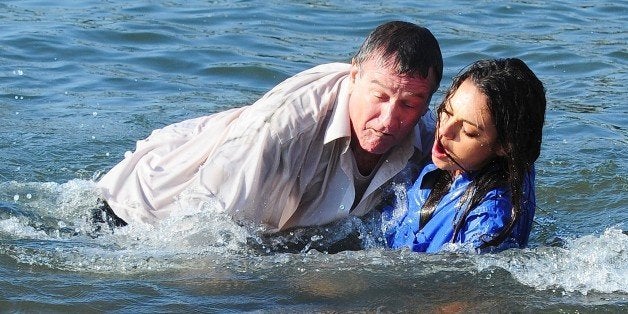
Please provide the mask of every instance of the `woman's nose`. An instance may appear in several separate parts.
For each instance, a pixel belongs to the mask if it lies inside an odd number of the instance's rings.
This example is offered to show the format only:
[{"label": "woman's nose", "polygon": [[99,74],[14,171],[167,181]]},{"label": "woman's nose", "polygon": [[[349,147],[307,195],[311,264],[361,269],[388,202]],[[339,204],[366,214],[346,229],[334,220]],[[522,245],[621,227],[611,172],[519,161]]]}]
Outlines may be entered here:
[{"label": "woman's nose", "polygon": [[449,139],[453,139],[455,138],[456,130],[456,124],[454,120],[452,119],[448,119],[444,120],[442,118],[439,124],[439,133],[443,136]]}]

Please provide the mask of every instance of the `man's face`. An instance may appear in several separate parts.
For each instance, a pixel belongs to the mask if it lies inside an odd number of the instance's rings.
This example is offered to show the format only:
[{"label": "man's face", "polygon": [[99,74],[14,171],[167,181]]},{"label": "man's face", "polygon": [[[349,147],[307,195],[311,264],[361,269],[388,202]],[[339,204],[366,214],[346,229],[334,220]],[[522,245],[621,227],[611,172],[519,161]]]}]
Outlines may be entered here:
[{"label": "man's face", "polygon": [[352,87],[349,102],[349,113],[352,129],[352,140],[357,140],[362,151],[368,153],[378,155],[383,154],[406,138],[420,118],[427,110],[432,93],[433,83],[430,74],[428,78],[401,76],[392,68],[385,66],[376,58],[365,61],[360,68],[354,64],[351,69],[350,77],[352,81]]}]

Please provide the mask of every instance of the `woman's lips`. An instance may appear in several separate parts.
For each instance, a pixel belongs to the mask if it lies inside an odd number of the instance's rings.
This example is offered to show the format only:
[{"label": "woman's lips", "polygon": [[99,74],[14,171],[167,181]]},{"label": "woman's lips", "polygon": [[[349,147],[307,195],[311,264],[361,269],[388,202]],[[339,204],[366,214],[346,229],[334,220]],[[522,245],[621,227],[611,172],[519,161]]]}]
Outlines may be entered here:
[{"label": "woman's lips", "polygon": [[441,142],[440,139],[437,139],[434,143],[432,150],[432,156],[435,158],[443,159],[448,157],[446,151]]}]

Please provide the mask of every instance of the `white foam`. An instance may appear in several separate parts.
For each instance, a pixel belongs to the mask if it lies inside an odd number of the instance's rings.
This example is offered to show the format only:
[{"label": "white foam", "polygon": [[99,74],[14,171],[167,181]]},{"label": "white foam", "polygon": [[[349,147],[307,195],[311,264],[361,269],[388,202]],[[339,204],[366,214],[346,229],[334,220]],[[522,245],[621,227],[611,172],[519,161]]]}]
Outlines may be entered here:
[{"label": "white foam", "polygon": [[476,260],[480,270],[492,267],[500,267],[510,272],[515,279],[524,284],[540,290],[557,289],[567,292],[578,292],[585,295],[594,291],[603,293],[628,292],[628,236],[616,228],[609,228],[600,236],[590,235],[568,240],[564,247],[544,247],[522,250],[512,250],[493,255],[478,256]]},{"label": "white foam", "polygon": [[41,230],[37,230],[31,226],[26,225],[23,221],[16,217],[11,217],[7,219],[0,220],[0,233],[11,235],[11,237],[25,238],[34,239],[45,239],[49,237],[45,232]]},{"label": "white foam", "polygon": [[[164,220],[158,226],[135,224],[116,229],[112,234],[104,224],[99,237],[92,238],[93,224],[87,220],[97,198],[94,182],[89,180],[72,180],[65,183],[28,183],[6,182],[0,183],[0,191],[5,199],[12,199],[16,195],[22,195],[8,211],[9,217],[0,221],[0,235],[5,244],[0,247],[0,253],[13,257],[19,262],[73,271],[110,272],[166,271],[179,269],[192,270],[217,269],[251,264],[260,269],[278,267],[287,263],[310,263],[314,265],[332,263],[334,267],[354,267],[358,266],[386,267],[399,264],[418,265],[437,259],[436,265],[458,269],[460,264],[472,266],[471,272],[498,267],[506,270],[520,283],[541,290],[557,290],[586,294],[595,291],[605,293],[628,292],[628,236],[617,228],[610,228],[600,235],[589,235],[567,240],[563,247],[540,247],[522,250],[510,250],[496,254],[484,254],[430,255],[382,249],[377,220],[360,220],[355,218],[340,222],[333,228],[320,228],[312,233],[295,231],[293,236],[308,240],[308,245],[326,243],[336,237],[342,238],[348,234],[357,231],[365,251],[337,254],[320,254],[313,250],[305,250],[300,254],[281,254],[261,255],[247,242],[256,239],[256,231],[239,225],[215,205],[208,203],[200,208],[191,208]],[[437,272],[442,267],[434,267],[425,271]],[[459,258],[466,262],[458,263]]]},{"label": "white foam", "polygon": [[[90,219],[91,211],[97,204],[98,195],[93,181],[75,179],[62,184],[52,182],[42,183],[30,183],[8,182],[0,183],[0,190],[9,195],[27,194],[31,197],[12,197],[17,203],[11,214],[19,216],[0,220],[0,231],[3,239],[30,244],[26,246],[12,245],[0,247],[0,251],[13,257],[19,262],[75,271],[118,271],[122,272],[185,268],[197,268],[208,259],[212,261],[218,260],[227,261],[226,256],[245,256],[247,248],[246,242],[251,233],[245,228],[240,226],[210,203],[201,208],[183,210],[176,215],[164,220],[158,226],[135,224],[116,229],[112,234],[105,224],[101,225],[102,230],[95,239],[94,226]],[[36,238],[37,242],[29,241]]]}]

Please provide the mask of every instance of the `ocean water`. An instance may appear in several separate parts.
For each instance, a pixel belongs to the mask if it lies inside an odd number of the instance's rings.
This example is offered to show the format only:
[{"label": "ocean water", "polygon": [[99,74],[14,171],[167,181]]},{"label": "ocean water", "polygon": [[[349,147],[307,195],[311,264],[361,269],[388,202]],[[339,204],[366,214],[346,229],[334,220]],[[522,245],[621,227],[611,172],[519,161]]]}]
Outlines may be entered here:
[{"label": "ocean water", "polygon": [[[69,1],[0,1],[0,259],[0,312],[277,312],[441,312],[626,312],[628,293],[628,121],[625,83],[628,79],[628,2],[624,1],[401,1],[148,1],[93,0]],[[382,249],[372,221],[351,219],[326,228],[293,233],[276,240],[280,247],[298,237],[312,249],[332,238],[356,232],[364,249],[331,254],[315,249],[292,252],[260,250],[256,236],[213,209],[171,217],[157,227],[133,226],[96,234],[88,218],[97,198],[93,183],[151,131],[171,123],[252,103],[275,84],[302,70],[325,62],[348,61],[370,30],[388,20],[407,20],[429,27],[441,43],[445,64],[444,79],[432,106],[439,102],[452,77],[464,66],[480,58],[515,57],[525,60],[546,85],[548,102],[542,154],[537,164],[537,199],[539,206],[529,248],[493,254],[478,255],[455,251],[430,255]]]}]

